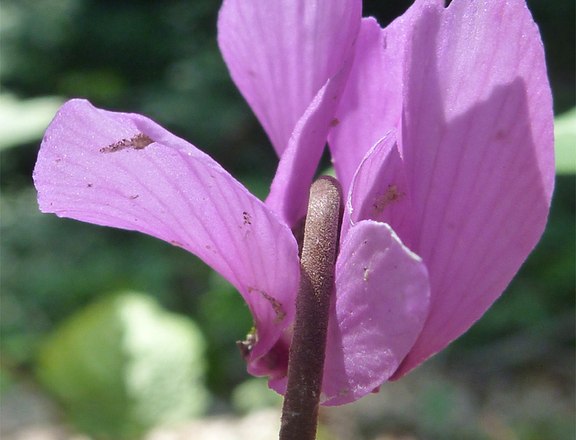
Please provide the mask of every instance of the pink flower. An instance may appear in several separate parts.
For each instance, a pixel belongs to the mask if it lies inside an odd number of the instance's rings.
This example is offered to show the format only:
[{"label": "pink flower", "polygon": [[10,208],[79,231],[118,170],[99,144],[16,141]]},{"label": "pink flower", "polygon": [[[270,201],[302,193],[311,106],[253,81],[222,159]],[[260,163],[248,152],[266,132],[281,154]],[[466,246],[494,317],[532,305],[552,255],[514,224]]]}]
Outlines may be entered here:
[{"label": "pink flower", "polygon": [[503,291],[542,234],[549,209],[554,177],[551,97],[539,33],[523,0],[454,0],[446,9],[441,0],[419,0],[401,17],[383,30],[372,18],[361,19],[360,1],[225,0],[219,16],[219,44],[232,76],[266,130],[281,160],[266,204],[256,198],[208,156],[143,116],[98,110],[83,100],[71,100],[62,107],[44,136],[34,174],[41,211],[89,222],[143,232],[189,250],[229,280],[244,297],[253,315],[257,332],[247,354],[248,370],[255,375],[269,375],[271,387],[283,393],[299,271],[298,246],[292,231],[305,214],[307,195],[327,139],[338,176],[347,195],[336,274],[323,385],[323,404],[334,405],[354,401],[389,380],[402,376],[466,331]]}]

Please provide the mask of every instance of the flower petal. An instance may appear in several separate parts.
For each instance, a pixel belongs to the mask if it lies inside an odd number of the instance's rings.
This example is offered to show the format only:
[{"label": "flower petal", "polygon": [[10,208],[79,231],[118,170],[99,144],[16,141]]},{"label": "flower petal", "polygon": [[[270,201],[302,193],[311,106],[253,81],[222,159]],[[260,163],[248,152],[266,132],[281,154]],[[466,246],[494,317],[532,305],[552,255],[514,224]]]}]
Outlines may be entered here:
[{"label": "flower petal", "polygon": [[343,187],[343,192],[347,192],[357,167],[370,148],[391,129],[397,127],[401,112],[402,95],[401,82],[402,67],[401,58],[402,52],[400,48],[388,46],[386,31],[381,29],[377,22],[372,18],[364,18],[362,22],[357,44],[354,61],[347,85],[335,116],[335,125],[329,136],[329,143],[337,176]]},{"label": "flower petal", "polygon": [[361,17],[361,0],[333,0],[329,2],[314,0],[225,0],[221,9],[218,22],[218,39],[220,48],[234,81],[262,124],[280,157],[288,145],[288,141],[297,123],[313,99],[328,80],[339,72],[345,59],[349,57],[356,38]]},{"label": "flower petal", "polygon": [[418,0],[401,16],[383,30],[373,18],[363,18],[361,25],[353,64],[346,87],[335,115],[335,125],[329,136],[329,143],[337,176],[346,195],[357,168],[369,149],[389,131],[398,128],[402,111],[403,89],[403,70],[406,53],[406,45],[414,29],[414,22],[430,4],[442,4],[444,0]]},{"label": "flower petal", "polygon": [[409,191],[402,161],[399,154],[395,137],[395,132],[390,132],[370,150],[359,166],[352,182],[343,221],[342,236],[346,234],[350,226],[360,221],[369,219],[388,224],[401,236],[404,231],[410,231],[410,208]]},{"label": "flower petal", "polygon": [[469,328],[503,291],[541,236],[547,219],[554,180],[552,103],[540,36],[524,1],[454,0],[446,10],[438,5],[425,10],[415,29],[406,66],[405,96],[401,153],[404,161],[412,206],[413,233],[402,235],[403,242],[422,257],[429,270],[432,289],[431,311],[422,334],[395,377],[399,377],[445,346]]},{"label": "flower petal", "polygon": [[353,401],[373,391],[390,377],[413,345],[422,328],[428,312],[429,286],[426,268],[421,259],[405,247],[388,225],[372,221],[361,221],[352,227],[343,242],[336,266],[336,291],[333,299],[331,320],[329,326],[323,388],[324,405],[339,405]]},{"label": "flower petal", "polygon": [[255,197],[207,155],[143,116],[132,114],[115,113],[97,109],[85,100],[71,100],[63,106],[49,127],[42,143],[34,173],[41,211],[97,224],[138,231],[154,236],[192,252],[224,276],[239,290],[251,309],[258,332],[258,343],[252,353],[253,360],[265,353],[279,338],[284,328],[292,322],[294,314],[294,298],[298,287],[299,269],[297,245],[289,229],[283,224]]},{"label": "flower petal", "polygon": [[345,84],[351,64],[351,58],[344,65],[342,70],[327,82],[318,93],[298,123],[290,139],[288,147],[282,156],[267,199],[266,204],[277,213],[289,227],[294,227],[306,214],[308,194],[326,143],[327,136],[332,124],[335,107],[339,99]]}]

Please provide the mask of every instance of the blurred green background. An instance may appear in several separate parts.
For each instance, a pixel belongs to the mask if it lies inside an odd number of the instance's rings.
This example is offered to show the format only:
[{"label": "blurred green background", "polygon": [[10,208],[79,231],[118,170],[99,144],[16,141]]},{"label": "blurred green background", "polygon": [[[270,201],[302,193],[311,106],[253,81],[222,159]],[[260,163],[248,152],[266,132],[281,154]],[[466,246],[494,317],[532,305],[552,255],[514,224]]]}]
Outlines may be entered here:
[{"label": "blurred green background", "polygon": [[[99,107],[145,114],[208,153],[259,196],[265,197],[276,166],[276,158],[263,131],[231,81],[216,45],[217,1],[3,0],[0,9],[0,87],[1,332],[0,389],[2,438],[14,439],[33,426],[52,438],[72,438],[70,432],[84,432],[92,438],[139,438],[156,426],[192,419],[240,418],[266,405],[277,409],[278,401],[262,381],[251,381],[234,343],[251,328],[250,316],[238,293],[199,261],[182,250],[142,235],[88,225],[38,213],[31,177],[41,135],[61,102],[70,97],[86,97]],[[349,407],[324,411],[322,436],[345,439],[574,439],[574,350],[576,125],[575,98],[574,0],[528,0],[545,42],[557,116],[558,176],[550,222],[544,237],[506,293],[475,327],[441,354],[400,382],[384,386],[381,393]],[[402,13],[411,1],[365,1],[365,15],[376,15],[383,26]]]}]

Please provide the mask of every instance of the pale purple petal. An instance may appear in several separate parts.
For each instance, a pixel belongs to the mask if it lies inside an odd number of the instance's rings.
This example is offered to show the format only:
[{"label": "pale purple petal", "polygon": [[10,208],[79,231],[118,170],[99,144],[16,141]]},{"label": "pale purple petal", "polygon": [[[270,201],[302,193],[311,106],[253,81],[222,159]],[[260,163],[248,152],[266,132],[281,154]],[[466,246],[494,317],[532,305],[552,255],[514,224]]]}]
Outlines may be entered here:
[{"label": "pale purple petal", "polygon": [[365,155],[373,145],[392,129],[399,128],[403,96],[403,71],[407,42],[411,37],[415,21],[428,6],[442,4],[444,0],[421,0],[415,2],[405,13],[384,29],[372,18],[363,18],[355,51],[354,63],[336,114],[334,127],[329,136],[329,143],[337,176],[342,185],[344,193],[347,192],[357,168]]},{"label": "pale purple petal", "polygon": [[265,129],[279,156],[287,149],[289,139],[297,123],[319,91],[329,79],[340,71],[343,63],[349,56],[357,34],[361,16],[361,0],[332,0],[328,2],[315,0],[225,0],[221,9],[218,22],[218,39],[220,48],[233,79]]},{"label": "pale purple petal", "polygon": [[447,9],[437,6],[426,9],[416,24],[406,65],[405,101],[401,152],[404,162],[412,205],[413,233],[400,236],[405,244],[422,257],[428,268],[432,287],[431,312],[424,329],[415,346],[395,376],[399,377],[445,346],[469,328],[502,292],[539,239],[546,223],[554,178],[552,106],[543,50],[538,31],[524,2],[520,0],[454,0]]},{"label": "pale purple petal", "polygon": [[308,194],[320,160],[325,147],[327,135],[332,125],[334,112],[348,76],[351,63],[351,58],[344,65],[342,70],[327,82],[318,93],[298,123],[289,141],[289,145],[282,156],[266,202],[268,206],[281,216],[284,222],[292,227],[305,216],[307,207]]},{"label": "pale purple petal", "polygon": [[346,234],[350,226],[359,221],[369,219],[389,224],[400,237],[406,231],[410,231],[410,196],[403,164],[398,151],[395,132],[390,132],[371,149],[360,164],[353,179],[348,197],[347,206],[343,220],[342,235]]},{"label": "pale purple petal", "polygon": [[364,18],[360,30],[353,65],[346,88],[335,116],[334,127],[329,136],[329,143],[336,173],[346,194],[355,172],[362,159],[371,147],[391,129],[398,126],[401,111],[402,95],[401,81],[402,77],[402,60],[403,51],[395,46],[395,41],[388,42],[386,33],[373,18]]},{"label": "pale purple petal", "polygon": [[262,355],[279,339],[284,328],[292,322],[294,313],[294,299],[298,285],[299,269],[297,245],[291,233],[262,202],[252,195],[213,160],[190,144],[175,136],[145,117],[133,114],[115,113],[97,109],[85,100],[71,100],[63,106],[46,132],[34,172],[34,179],[42,211],[97,224],[138,231],[154,236],[194,253],[230,281],[244,297],[254,317],[258,332],[259,341],[252,353],[252,360]]},{"label": "pale purple petal", "polygon": [[422,328],[428,312],[429,288],[427,270],[420,258],[407,249],[388,225],[372,221],[361,221],[352,227],[342,243],[336,266],[335,290],[328,336],[323,387],[324,405],[339,405],[353,401],[373,391],[390,377],[413,345]]}]

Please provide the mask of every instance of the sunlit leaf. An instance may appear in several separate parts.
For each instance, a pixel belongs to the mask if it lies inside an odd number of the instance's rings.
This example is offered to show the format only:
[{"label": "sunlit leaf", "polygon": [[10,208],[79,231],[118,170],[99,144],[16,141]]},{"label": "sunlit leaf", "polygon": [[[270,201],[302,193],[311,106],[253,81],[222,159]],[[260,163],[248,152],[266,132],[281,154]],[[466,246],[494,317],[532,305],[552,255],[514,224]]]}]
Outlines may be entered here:
[{"label": "sunlit leaf", "polygon": [[20,100],[13,95],[4,93],[0,95],[0,150],[41,139],[43,133],[51,120],[62,103],[63,99],[56,97],[42,97],[24,100]]},{"label": "sunlit leaf", "polygon": [[162,310],[150,297],[134,293],[124,293],[103,300],[88,307],[70,318],[49,338],[40,355],[38,373],[41,381],[60,401],[67,410],[73,424],[96,438],[137,438],[154,426],[183,420],[204,413],[207,403],[207,393],[203,385],[204,368],[204,341],[196,327],[190,320]]},{"label": "sunlit leaf", "polygon": [[573,109],[559,116],[555,120],[555,142],[556,164],[556,170],[557,174],[576,174],[576,108]]}]

